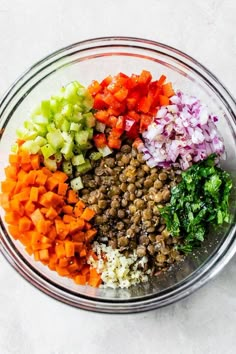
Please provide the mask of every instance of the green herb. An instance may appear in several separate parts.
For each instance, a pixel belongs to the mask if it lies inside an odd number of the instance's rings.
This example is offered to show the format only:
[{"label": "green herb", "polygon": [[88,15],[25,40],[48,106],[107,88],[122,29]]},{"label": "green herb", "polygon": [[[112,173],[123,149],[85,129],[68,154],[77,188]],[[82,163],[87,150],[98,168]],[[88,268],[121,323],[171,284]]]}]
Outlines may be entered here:
[{"label": "green herb", "polygon": [[221,224],[224,222],[229,222],[230,218],[228,208],[229,197],[232,186],[232,181],[228,173],[215,165],[216,154],[212,154],[207,159],[192,166],[186,171],[182,173],[182,181],[176,186],[172,188],[170,204],[161,209],[160,212],[165,220],[168,229],[173,236],[184,238],[184,244],[178,248],[187,253],[192,251],[194,247],[199,246],[204,239],[210,224]]}]

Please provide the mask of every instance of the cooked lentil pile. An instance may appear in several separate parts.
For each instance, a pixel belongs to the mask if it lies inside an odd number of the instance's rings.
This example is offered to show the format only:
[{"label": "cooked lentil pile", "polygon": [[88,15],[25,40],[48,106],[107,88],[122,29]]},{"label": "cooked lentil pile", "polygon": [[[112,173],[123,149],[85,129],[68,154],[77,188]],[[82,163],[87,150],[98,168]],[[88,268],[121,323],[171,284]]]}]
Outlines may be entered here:
[{"label": "cooked lentil pile", "polygon": [[143,154],[138,152],[132,145],[132,141],[126,140],[121,147],[120,151],[93,163],[93,169],[87,173],[82,177],[84,188],[81,192],[81,196],[84,202],[97,212],[96,213],[94,224],[98,231],[97,237],[97,241],[112,247],[114,249],[118,249],[127,256],[135,250],[139,258],[146,256],[148,261],[144,266],[144,271],[151,270],[152,275],[166,268],[176,260],[180,260],[181,256],[175,246],[180,242],[177,238],[173,238],[168,232],[164,221],[160,216],[159,208],[168,202],[170,198],[170,188],[180,181],[180,174],[173,169],[165,170],[161,168],[152,168],[148,167],[143,158]]}]

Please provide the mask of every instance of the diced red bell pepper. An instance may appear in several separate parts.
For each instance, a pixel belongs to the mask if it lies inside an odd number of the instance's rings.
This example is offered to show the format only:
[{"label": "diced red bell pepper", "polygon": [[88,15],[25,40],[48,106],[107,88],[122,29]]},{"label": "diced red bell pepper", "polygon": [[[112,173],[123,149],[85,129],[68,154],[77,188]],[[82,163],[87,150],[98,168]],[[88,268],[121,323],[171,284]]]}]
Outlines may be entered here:
[{"label": "diced red bell pepper", "polygon": [[108,86],[112,81],[112,79],[113,79],[111,75],[108,76],[102,80],[102,82],[100,84],[103,88]]},{"label": "diced red bell pepper", "polygon": [[116,127],[117,122],[118,118],[113,115],[109,116],[109,117],[106,124],[110,127]]},{"label": "diced red bell pepper", "polygon": [[100,134],[95,134],[93,137],[94,142],[96,147],[98,148],[103,147],[106,145],[107,145],[107,141],[106,137],[104,133],[98,133]]},{"label": "diced red bell pepper", "polygon": [[128,92],[129,92],[127,88],[123,87],[121,87],[118,91],[114,93],[114,97],[120,102],[124,101],[126,98],[128,94]]},{"label": "diced red bell pepper", "polygon": [[136,121],[137,123],[140,119],[140,114],[135,111],[136,110],[132,110],[127,113],[127,117],[132,119]]},{"label": "diced red bell pepper", "polygon": [[127,81],[126,86],[128,89],[132,89],[136,87],[137,87],[138,83],[138,80],[139,76],[135,74],[132,74],[130,78]]},{"label": "diced red bell pepper", "polygon": [[117,138],[114,138],[109,136],[108,139],[108,146],[113,149],[120,149],[121,145],[121,139]]},{"label": "diced red bell pepper", "polygon": [[125,127],[125,117],[122,115],[120,115],[117,120],[116,127],[116,129],[122,130],[123,131]]},{"label": "diced red bell pepper", "polygon": [[126,132],[127,137],[133,140],[137,138],[139,135],[138,128],[138,124],[135,122],[132,126],[129,131]]},{"label": "diced red bell pepper", "polygon": [[151,123],[153,119],[152,116],[145,114],[141,114],[140,124],[140,128],[139,129],[141,133],[146,130]]},{"label": "diced red bell pepper", "polygon": [[104,99],[104,95],[100,93],[97,93],[94,99],[94,101],[93,108],[98,110],[107,108],[109,106],[105,103]]},{"label": "diced red bell pepper", "polygon": [[93,80],[91,84],[88,86],[88,90],[92,96],[94,96],[99,92],[102,90],[102,86],[100,85],[98,81],[94,80]]},{"label": "diced red bell pepper", "polygon": [[112,128],[112,129],[109,134],[109,137],[114,138],[120,138],[124,131],[116,128]]},{"label": "diced red bell pepper", "polygon": [[159,102],[161,106],[169,105],[169,98],[168,97],[163,95],[159,95]]},{"label": "diced red bell pepper", "polygon": [[138,81],[139,84],[144,85],[148,85],[150,82],[152,78],[152,76],[150,72],[146,70],[143,70],[139,76]]},{"label": "diced red bell pepper", "polygon": [[151,107],[153,100],[151,96],[149,95],[147,96],[142,97],[138,104],[138,110],[144,113],[148,113]]},{"label": "diced red bell pepper", "polygon": [[161,86],[163,85],[166,79],[166,76],[165,75],[161,75],[161,76],[158,81],[158,85]]},{"label": "diced red bell pepper", "polygon": [[109,115],[107,111],[105,110],[101,110],[97,111],[94,115],[96,119],[100,122],[105,123],[103,124],[107,124],[109,117]]}]

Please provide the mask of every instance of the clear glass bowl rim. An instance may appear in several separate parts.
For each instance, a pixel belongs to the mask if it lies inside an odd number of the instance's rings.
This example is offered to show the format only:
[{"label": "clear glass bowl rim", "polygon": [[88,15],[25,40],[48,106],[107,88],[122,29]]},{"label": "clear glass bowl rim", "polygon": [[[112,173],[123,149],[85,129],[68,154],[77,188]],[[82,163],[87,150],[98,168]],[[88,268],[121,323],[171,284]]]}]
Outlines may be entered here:
[{"label": "clear glass bowl rim", "polygon": [[[31,284],[48,295],[58,300],[78,308],[97,312],[110,313],[132,313],[150,310],[168,305],[187,296],[202,286],[211,279],[226,265],[236,252],[236,227],[234,224],[231,228],[220,254],[213,254],[205,265],[200,268],[179,285],[173,286],[172,288],[162,292],[160,296],[150,295],[144,299],[124,300],[96,300],[83,296],[79,296],[72,292],[68,292],[63,288],[43,277],[29,266],[20,255],[14,252],[11,247],[11,241],[1,233],[0,236],[0,249],[4,256],[13,267],[20,274]],[[104,46],[124,46],[128,47],[137,46],[141,49],[150,49],[158,51],[163,50],[174,58],[190,66],[195,72],[208,80],[211,85],[221,98],[223,102],[234,118],[235,125],[236,123],[236,103],[233,97],[216,76],[196,60],[183,52],[165,44],[158,42],[142,38],[118,36],[113,36],[109,37],[102,37],[89,39],[72,44],[56,51],[50,54],[32,66],[21,75],[12,85],[3,96],[0,102],[0,119],[8,105],[14,97],[22,88],[27,81],[31,79],[48,66],[60,59],[60,56],[70,51],[75,50],[81,51],[91,48],[95,49]]]}]

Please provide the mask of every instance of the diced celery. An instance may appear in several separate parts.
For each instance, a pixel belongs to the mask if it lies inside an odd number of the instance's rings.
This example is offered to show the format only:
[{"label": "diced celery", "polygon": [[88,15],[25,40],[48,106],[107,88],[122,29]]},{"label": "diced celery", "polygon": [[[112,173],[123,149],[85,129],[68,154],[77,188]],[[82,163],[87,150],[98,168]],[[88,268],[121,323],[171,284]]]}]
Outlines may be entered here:
[{"label": "diced celery", "polygon": [[62,115],[68,118],[72,115],[73,111],[73,107],[72,104],[67,104],[62,108],[61,113]]},{"label": "diced celery", "polygon": [[62,135],[59,129],[56,130],[56,131],[48,133],[46,137],[47,137],[48,143],[57,150],[61,148],[64,144],[64,140]]},{"label": "diced celery", "polygon": [[40,147],[46,144],[47,144],[47,140],[41,136],[37,136],[34,141],[36,142],[34,143],[37,143]]},{"label": "diced celery", "polygon": [[23,140],[30,140],[35,139],[37,135],[38,135],[36,131],[29,130],[25,128],[20,128],[16,129],[16,131],[17,137]]},{"label": "diced celery", "polygon": [[95,126],[96,124],[96,120],[92,113],[90,112],[88,113],[87,113],[83,115],[85,119],[85,121],[86,127],[91,128]]},{"label": "diced celery", "polygon": [[47,159],[48,158],[56,153],[56,150],[49,144],[47,144],[41,147],[41,151],[44,157],[45,158]]},{"label": "diced celery", "polygon": [[33,123],[40,125],[47,125],[49,123],[49,119],[46,117],[42,115],[37,115],[33,117],[32,118]]},{"label": "diced celery", "polygon": [[88,138],[90,141],[93,137],[93,128],[89,128],[87,129],[88,133]]},{"label": "diced celery", "polygon": [[57,113],[60,109],[60,99],[59,101],[58,97],[51,97],[50,102],[51,111],[54,113]]},{"label": "diced celery", "polygon": [[50,122],[52,123],[48,124],[47,128],[48,132],[53,132],[57,130],[56,126],[54,122]]},{"label": "diced celery", "polygon": [[81,190],[79,189],[83,189],[84,185],[83,187],[83,183],[82,180],[80,176],[79,176],[75,178],[70,181],[71,188],[76,191]]},{"label": "diced celery", "polygon": [[70,125],[70,130],[73,131],[78,132],[80,127],[81,126],[77,123],[72,122]]},{"label": "diced celery", "polygon": [[89,158],[92,160],[97,161],[98,160],[103,156],[102,153],[98,152],[94,152],[90,154]]},{"label": "diced celery", "polygon": [[41,109],[41,104],[37,106],[32,110],[32,111],[30,115],[31,118],[35,117],[33,116],[41,115],[42,114]]},{"label": "diced celery", "polygon": [[34,130],[34,123],[33,125],[32,121],[26,120],[23,124],[24,128],[26,128],[28,130]]},{"label": "diced celery", "polygon": [[29,141],[25,141],[21,146],[22,149],[27,151],[31,154],[35,154],[39,152],[40,148],[40,146],[33,140],[27,140]]},{"label": "diced celery", "polygon": [[88,131],[84,130],[82,130],[78,132],[75,135],[75,139],[76,143],[80,146],[86,145],[88,141],[89,134]]},{"label": "diced celery", "polygon": [[101,153],[103,157],[105,157],[109,155],[113,152],[106,144],[104,147],[98,148],[99,152]]},{"label": "diced celery", "polygon": [[76,167],[76,170],[81,174],[83,174],[89,171],[89,169],[90,171],[92,167],[90,162],[87,158],[85,161],[86,162]]},{"label": "diced celery", "polygon": [[73,141],[68,141],[64,142],[64,144],[61,150],[60,151],[61,153],[65,155],[72,154],[74,145]]},{"label": "diced celery", "polygon": [[56,152],[58,153],[55,153],[54,157],[57,163],[60,163],[62,160],[62,154],[60,152]]},{"label": "diced celery", "polygon": [[64,119],[61,126],[61,130],[64,132],[69,132],[70,128],[70,122],[65,119]]},{"label": "diced celery", "polygon": [[51,114],[50,100],[49,102],[49,100],[45,100],[41,102],[41,112],[44,117],[49,118],[50,118]]},{"label": "diced celery", "polygon": [[46,166],[50,171],[55,172],[57,169],[57,163],[55,159],[45,158],[44,161],[45,168]]},{"label": "diced celery", "polygon": [[69,176],[73,174],[73,167],[71,162],[69,161],[64,161],[62,164],[62,168],[65,173]]},{"label": "diced celery", "polygon": [[85,160],[83,154],[78,154],[80,155],[74,155],[72,158],[72,164],[75,166],[81,165],[85,163]]},{"label": "diced celery", "polygon": [[46,136],[46,135],[48,131],[47,126],[43,125],[34,124],[34,129],[36,130],[37,134],[37,135],[44,136],[42,137]]},{"label": "diced celery", "polygon": [[98,121],[96,121],[96,130],[99,132],[104,133],[106,126],[106,125]]},{"label": "diced celery", "polygon": [[61,129],[61,127],[64,121],[66,121],[62,114],[60,113],[55,113],[54,117],[53,118],[53,119],[55,123],[56,127]]}]

